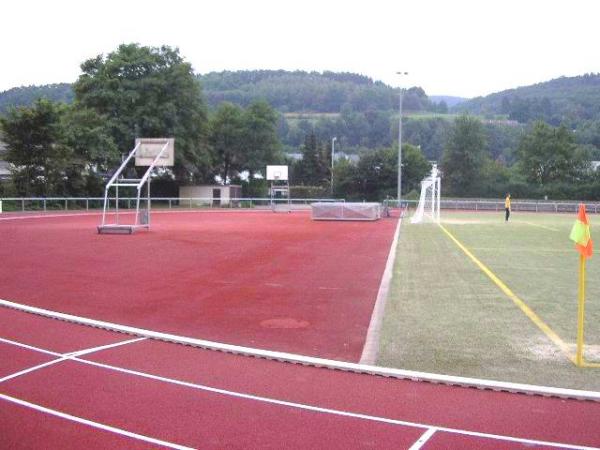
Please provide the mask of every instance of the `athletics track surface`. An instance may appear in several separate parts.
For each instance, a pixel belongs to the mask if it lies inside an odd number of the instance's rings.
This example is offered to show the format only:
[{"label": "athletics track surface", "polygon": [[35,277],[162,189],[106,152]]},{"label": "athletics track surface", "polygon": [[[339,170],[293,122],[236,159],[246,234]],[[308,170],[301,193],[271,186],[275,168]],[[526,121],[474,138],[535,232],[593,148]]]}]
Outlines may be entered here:
[{"label": "athletics track surface", "polygon": [[[558,445],[600,446],[600,403],[495,392],[394,379],[291,364],[194,348],[73,324],[0,307],[0,448],[156,448],[160,446],[206,448],[408,448],[422,440],[422,448],[549,448]],[[340,335],[334,333],[321,345],[329,350],[312,349],[315,355],[341,354],[348,359],[357,359],[357,350],[342,352],[336,342]],[[287,351],[303,344],[282,338],[273,345]],[[95,318],[110,319],[112,313],[94,302],[89,307],[99,308]],[[32,301],[47,298],[33,295],[35,289],[23,286]],[[308,327],[278,329],[305,334],[313,324]],[[206,327],[194,335],[204,337],[213,328]],[[68,312],[75,313],[77,303],[70,301]],[[126,242],[131,237],[109,236]],[[300,220],[294,214],[281,220]],[[325,329],[315,334],[325,340]],[[244,321],[234,320],[230,330]],[[248,345],[239,335],[236,342]],[[62,268],[71,274],[74,268]],[[378,262],[380,273],[384,262]]]},{"label": "athletics track surface", "polygon": [[7,270],[0,271],[0,298],[71,314],[159,331],[228,343],[351,361],[359,360],[397,220],[381,220],[377,222],[312,222],[307,212],[287,214],[263,212],[205,212],[153,214],[153,230],[132,235],[96,235],[97,214],[37,219],[0,220],[0,260],[7,262]]}]

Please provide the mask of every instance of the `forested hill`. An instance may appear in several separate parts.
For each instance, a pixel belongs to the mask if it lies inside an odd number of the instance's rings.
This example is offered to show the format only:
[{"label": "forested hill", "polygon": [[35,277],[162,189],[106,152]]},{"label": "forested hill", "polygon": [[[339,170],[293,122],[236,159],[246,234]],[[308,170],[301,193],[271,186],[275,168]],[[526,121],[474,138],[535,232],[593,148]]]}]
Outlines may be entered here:
[{"label": "forested hill", "polygon": [[[266,99],[273,107],[283,113],[294,112],[338,113],[345,109],[361,112],[374,111],[390,111],[397,110],[398,90],[363,75],[348,73],[256,70],[258,71],[213,72],[197,76],[203,88],[203,92],[208,104],[212,108],[225,100],[245,107],[255,99]],[[10,106],[29,106],[38,98],[45,97],[52,100],[70,102],[74,97],[69,83],[40,86],[19,87],[0,93],[0,114],[6,112]],[[446,112],[447,108],[444,102],[436,103],[431,101],[420,87],[408,89],[405,95],[403,105],[407,111],[425,111]]]},{"label": "forested hill", "polygon": [[[362,75],[351,73],[288,71],[278,71],[258,70],[260,71],[213,72],[199,76],[206,97],[210,106],[215,106],[224,100],[244,106],[258,98],[266,99],[273,107],[282,112],[311,112],[336,113],[345,108],[350,108],[355,111],[367,111],[371,110],[388,111],[397,109],[398,91],[383,83]],[[439,107],[432,103],[421,88],[411,88],[406,94],[404,105],[406,109],[416,111],[431,111]]]},{"label": "forested hill", "polygon": [[514,120],[524,123],[540,119],[554,125],[565,123],[572,125],[578,122],[591,120],[596,121],[600,120],[600,74],[587,74],[582,76],[570,77],[563,77],[529,86],[516,88],[473,99],[460,104],[454,108],[458,111],[464,111],[480,115],[493,115],[502,114],[507,115],[510,120]]},{"label": "forested hill", "polygon": [[70,83],[59,83],[39,86],[16,87],[0,93],[0,114],[6,112],[10,106],[29,106],[37,99],[43,97],[53,101],[57,101],[69,103],[73,100],[74,96]]}]

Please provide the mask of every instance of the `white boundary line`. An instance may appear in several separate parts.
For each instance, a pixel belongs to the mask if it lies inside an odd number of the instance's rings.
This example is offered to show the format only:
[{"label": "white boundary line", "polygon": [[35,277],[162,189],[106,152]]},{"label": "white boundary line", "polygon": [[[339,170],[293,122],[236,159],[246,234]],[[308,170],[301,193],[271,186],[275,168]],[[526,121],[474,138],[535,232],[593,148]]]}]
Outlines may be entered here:
[{"label": "white boundary line", "polygon": [[76,416],[65,413],[32,403],[0,393],[0,399],[13,403],[51,415],[92,427],[120,435],[143,441],[160,446],[181,450],[192,450],[192,448],[180,445],[143,435],[131,432],[115,427],[96,422]]},{"label": "white boundary line", "polygon": [[[269,206],[264,209],[260,208],[250,209],[243,208],[237,209],[233,208],[229,209],[202,209],[194,210],[184,209],[180,210],[176,209],[156,210],[152,210],[152,214],[160,214],[205,213],[273,213]],[[0,222],[7,221],[52,218],[75,217],[98,216],[103,215],[101,210],[98,212],[83,212],[79,213],[71,212],[67,212],[59,214],[54,213],[40,214],[33,214],[27,215],[27,213],[19,215],[20,213],[6,217],[0,216]],[[310,209],[293,209],[289,212],[308,212]],[[135,215],[135,211],[132,212],[126,211],[119,214],[128,215]]]},{"label": "white boundary line", "polygon": [[259,349],[186,337],[107,322],[57,312],[0,299],[0,306],[65,321],[142,337],[230,353],[318,367],[404,379],[461,386],[500,391],[585,400],[600,401],[600,392],[540,386],[438,374],[382,367],[346,362],[282,352]]},{"label": "white boundary line", "polygon": [[81,350],[64,354],[65,357],[74,357],[81,356],[112,348],[135,343],[141,341],[148,339],[144,337],[139,337],[141,338],[137,338],[124,341],[120,341],[115,343],[109,344]]},{"label": "white boundary line", "polygon": [[396,255],[402,218],[401,217],[398,221],[384,271],[381,281],[366,337],[365,343],[360,360],[361,364],[375,365],[379,351],[379,346],[380,336],[389,290],[393,275],[393,271]]},{"label": "white boundary line", "polygon": [[[74,357],[81,356],[108,349],[133,343],[148,339],[146,338],[137,338],[128,340],[78,351],[64,354],[56,353],[55,355],[60,357],[58,359],[52,360],[14,373],[0,378],[0,383],[1,383],[32,372],[73,358]],[[31,350],[40,351],[47,354],[54,354],[46,350],[31,346],[30,346],[6,339],[0,338],[1,343],[2,342],[27,348]]]},{"label": "white boundary line", "polygon": [[38,370],[67,360],[69,357],[62,357],[57,359],[56,359],[25,369],[6,376],[0,379],[0,383],[2,383],[18,377]]},{"label": "white boundary line", "polygon": [[25,344],[15,341],[3,338],[0,337],[0,342],[17,346],[31,350],[47,354],[48,355],[61,357],[63,355],[59,353],[42,349],[41,348]]},{"label": "white boundary line", "polygon": [[138,371],[87,360],[72,356],[68,356],[70,360],[100,368],[152,380],[227,396],[309,411],[389,424],[414,428],[426,429],[426,431],[414,445],[421,442],[421,446],[436,430],[454,434],[479,437],[503,441],[517,442],[525,444],[574,449],[583,449],[598,450],[593,447],[522,438],[511,436],[471,431],[453,428],[441,427],[384,417],[358,413],[300,403],[243,393],[175,379]]}]

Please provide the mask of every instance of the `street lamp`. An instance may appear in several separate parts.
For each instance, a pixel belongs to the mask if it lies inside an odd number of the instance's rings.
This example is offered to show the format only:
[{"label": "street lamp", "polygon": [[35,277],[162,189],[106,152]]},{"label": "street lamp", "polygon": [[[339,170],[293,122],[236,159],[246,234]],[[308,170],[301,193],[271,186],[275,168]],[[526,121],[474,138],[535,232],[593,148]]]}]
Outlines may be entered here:
[{"label": "street lamp", "polygon": [[336,139],[337,141],[337,136],[332,138],[331,147],[331,193],[333,197],[334,187],[334,160],[335,144]]},{"label": "street lamp", "polygon": [[[398,207],[401,207],[401,183],[402,161],[402,111],[403,93],[403,89],[404,88],[400,87],[399,102],[399,122],[398,145],[399,146],[398,153],[398,182],[397,189]],[[396,72],[397,75],[402,76],[407,76],[409,72]]]}]

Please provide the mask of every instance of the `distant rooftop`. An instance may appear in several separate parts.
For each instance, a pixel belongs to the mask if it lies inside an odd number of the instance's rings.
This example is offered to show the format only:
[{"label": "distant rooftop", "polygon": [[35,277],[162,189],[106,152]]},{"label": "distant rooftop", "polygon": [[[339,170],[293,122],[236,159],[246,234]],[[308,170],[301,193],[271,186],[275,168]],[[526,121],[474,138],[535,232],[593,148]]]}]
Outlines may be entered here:
[{"label": "distant rooftop", "polygon": [[10,167],[8,162],[0,160],[0,180],[8,178],[11,176]]}]

